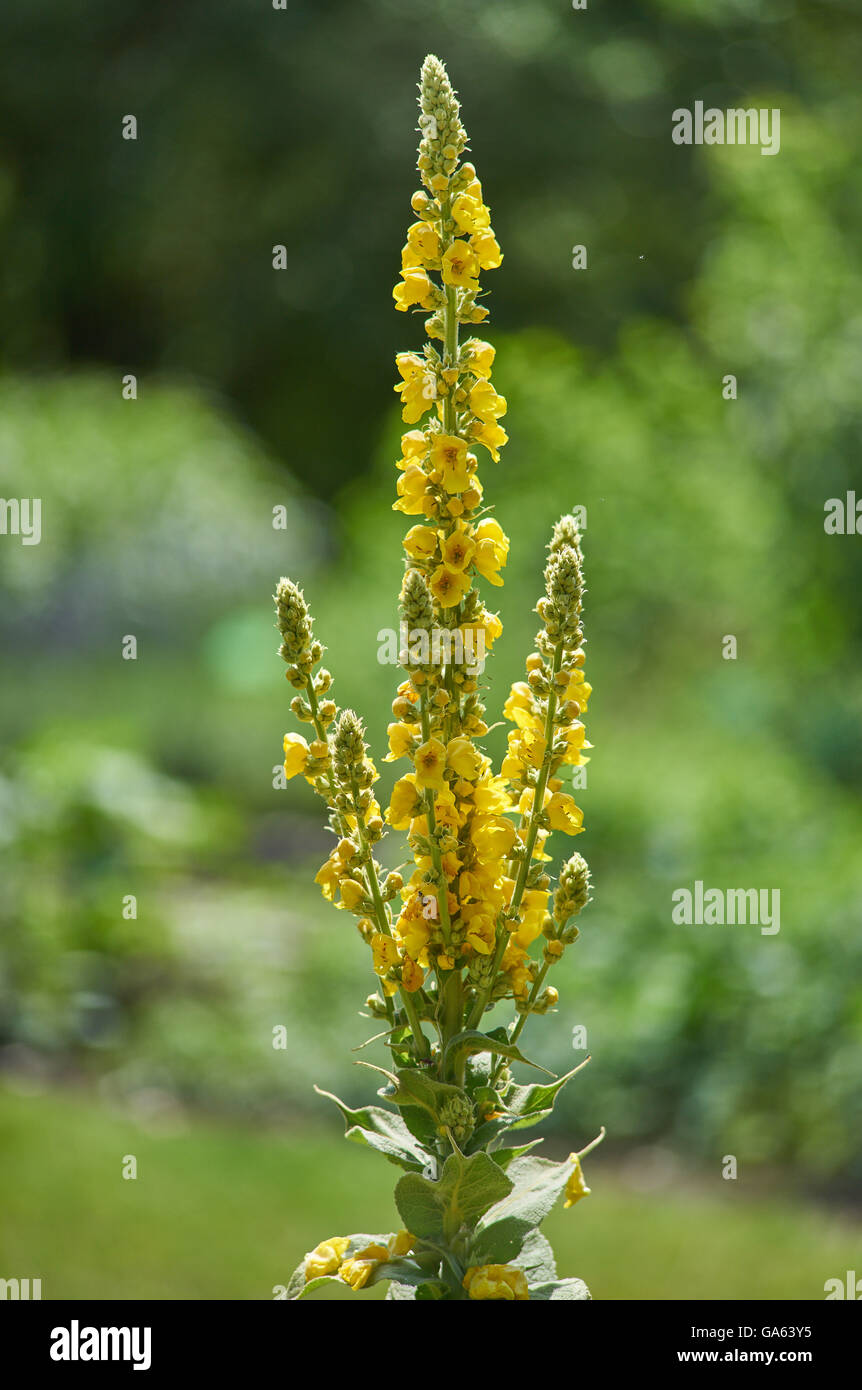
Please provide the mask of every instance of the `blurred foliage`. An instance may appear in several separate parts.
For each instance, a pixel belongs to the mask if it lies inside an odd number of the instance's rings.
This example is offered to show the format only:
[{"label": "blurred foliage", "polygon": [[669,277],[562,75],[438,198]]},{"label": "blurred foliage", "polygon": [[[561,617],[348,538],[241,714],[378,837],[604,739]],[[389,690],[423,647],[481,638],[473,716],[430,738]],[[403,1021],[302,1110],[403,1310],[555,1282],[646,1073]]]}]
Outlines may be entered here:
[{"label": "blurred foliage", "polygon": [[[393,350],[420,341],[420,321],[398,319],[389,297],[412,189],[414,72],[429,47],[449,61],[506,257],[490,306],[511,441],[485,486],[514,545],[499,605],[505,628],[489,667],[494,715],[531,645],[545,539],[559,512],[585,505],[592,760],[583,801],[596,896],[560,977],[561,1009],[543,1028],[529,1026],[530,1053],[562,1070],[574,1024],[586,1025],[593,1061],[568,1094],[560,1123],[584,1141],[604,1122],[618,1145],[662,1138],[716,1165],[724,1152],[842,1181],[862,1172],[862,941],[859,890],[862,685],[859,538],[824,535],[823,503],[855,487],[862,365],[858,74],[862,35],[849,2],[654,0],[573,12],[557,0],[293,3],[282,13],[246,0],[172,6],[82,0],[74,15],[52,1],[0,16],[8,74],[1,96],[0,213],[13,274],[4,278],[0,438],[3,492],[43,496],[43,544],[3,547],[4,749],[0,787],[0,1038],[16,1064],[103,1073],[108,1093],[274,1110],[309,1102],[311,1077],[358,1098],[349,1050],[377,1029],[360,1016],[368,960],[349,918],[324,906],[310,880],[327,847],[306,787],[272,788],[288,708],[267,596],[282,571],[305,583],[341,700],[364,711],[379,750],[397,673],[376,663],[378,629],[395,625],[403,519],[389,511],[399,423],[391,405]],[[670,111],[699,98],[716,105],[781,106],[782,151],[672,145]],[[698,879],[710,886],[780,888],[782,931],[671,925],[671,892]],[[121,400],[120,375],[138,373],[139,400]],[[138,662],[119,659],[125,632],[139,635]],[[571,270],[572,244],[588,244],[589,271]],[[120,140],[122,115],[139,116],[138,142]],[[289,272],[271,270],[273,243],[288,245]],[[723,634],[738,637],[738,661],[721,661]],[[288,1027],[291,1053],[272,1050],[276,1025]],[[121,918],[126,893],[139,895],[139,919]],[[721,398],[726,373],[738,376],[739,400]],[[277,505],[288,507],[286,531],[271,526]]]},{"label": "blurred foliage", "polygon": [[[435,50],[450,65],[507,259],[494,290],[494,322],[509,330],[540,322],[608,352],[631,318],[644,314],[685,319],[689,286],[709,253],[721,194],[700,151],[670,142],[671,111],[698,98],[722,108],[780,96],[785,113],[782,155],[751,160],[764,193],[795,140],[790,111],[815,106],[841,124],[845,142],[857,130],[862,40],[854,0],[727,0],[622,0],[577,12],[564,0],[294,0],[277,12],[268,0],[77,0],[46,0],[37,7],[5,6],[0,17],[0,38],[9,70],[0,95],[0,206],[7,260],[17,267],[0,292],[3,361],[17,367],[98,359],[123,372],[191,374],[228,393],[241,415],[321,497],[363,469],[388,390],[399,332],[389,296],[409,209],[416,123],[414,83],[423,54]],[[839,214],[837,239],[858,227],[858,182],[836,179],[829,151],[820,147]],[[572,275],[571,246],[579,242],[590,249],[590,272]],[[121,119],[130,112],[139,120],[137,142],[121,139]],[[271,247],[287,247],[288,271],[272,271]],[[819,258],[802,275],[810,284],[829,270]]]}]

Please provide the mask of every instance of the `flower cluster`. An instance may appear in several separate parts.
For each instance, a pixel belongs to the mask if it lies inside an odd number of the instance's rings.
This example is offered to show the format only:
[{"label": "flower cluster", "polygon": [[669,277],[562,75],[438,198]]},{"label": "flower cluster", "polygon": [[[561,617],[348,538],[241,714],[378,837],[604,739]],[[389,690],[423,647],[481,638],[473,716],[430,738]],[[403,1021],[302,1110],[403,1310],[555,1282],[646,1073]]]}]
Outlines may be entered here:
[{"label": "flower cluster", "polygon": [[[285,774],[304,776],[325,801],[336,843],[316,878],[326,899],[355,916],[378,984],[366,1003],[371,1014],[384,1020],[394,1072],[378,1068],[388,1083],[380,1092],[400,1114],[369,1107],[355,1112],[336,1099],[350,1130],[407,1171],[395,1194],[406,1229],[391,1237],[336,1237],[322,1243],[296,1270],[291,1296],[303,1296],[322,1278],[340,1278],[356,1290],[388,1278],[392,1297],[511,1300],[587,1297],[580,1280],[557,1280],[550,1248],[528,1278],[502,1228],[521,1199],[533,1225],[563,1191],[568,1206],[586,1193],[579,1162],[591,1145],[557,1165],[502,1145],[508,1129],[525,1127],[548,1113],[569,1075],[544,1086],[516,1086],[509,1064],[527,1062],[516,1046],[529,1015],[546,1013],[558,1000],[545,975],[579,934],[575,919],[589,900],[589,869],[579,853],[568,859],[553,890],[546,844],[552,832],[579,834],[584,820],[563,775],[586,762],[584,716],[591,691],[584,674],[583,561],[579,531],[572,516],[558,521],[550,543],[534,651],[504,704],[504,718],[513,726],[499,772],[483,746],[489,730],[474,653],[491,649],[503,630],[482,589],[502,586],[510,542],[486,502],[478,468],[483,455],[499,460],[506,403],[491,383],[495,349],[472,331],[487,315],[479,275],[502,261],[475,167],[462,159],[468,143],[455,94],[439,59],[428,57],[420,84],[420,188],[414,195],[395,304],[425,313],[425,347],[397,354],[403,433],[394,508],[412,520],[403,541],[405,569],[400,595],[402,678],[393,701],[386,761],[405,764],[383,812],[374,792],[378,777],[358,716],[335,705],[305,599],[289,579],[277,586],[277,617],[296,716],[312,725],[313,737],[285,736]],[[412,858],[410,871],[384,873],[374,851],[388,829],[405,833]],[[481,1032],[486,1013],[508,999],[515,1008],[511,1025]],[[453,1196],[470,1173],[469,1198]],[[543,1201],[529,1194],[538,1180]]]}]

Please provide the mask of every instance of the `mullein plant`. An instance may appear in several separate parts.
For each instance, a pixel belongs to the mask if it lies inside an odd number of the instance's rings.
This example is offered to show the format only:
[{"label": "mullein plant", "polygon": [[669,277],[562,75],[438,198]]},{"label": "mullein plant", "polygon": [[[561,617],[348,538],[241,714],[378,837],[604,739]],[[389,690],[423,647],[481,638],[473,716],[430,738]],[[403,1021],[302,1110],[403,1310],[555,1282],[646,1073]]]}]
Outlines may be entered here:
[{"label": "mullein plant", "polygon": [[[393,703],[386,760],[405,764],[384,813],[374,794],[378,776],[359,716],[337,706],[304,595],[289,578],[279,581],[275,604],[295,716],[310,727],[309,738],[290,732],[284,739],[286,776],[302,775],[325,802],[336,843],[316,877],[326,900],[355,917],[379,985],[365,1004],[392,1056],[377,1094],[386,1104],[352,1108],[334,1096],[350,1139],[372,1147],[405,1172],[394,1189],[402,1230],[326,1238],[304,1258],[290,1280],[288,1297],[300,1298],[329,1281],[359,1290],[386,1280],[392,1300],[561,1300],[590,1298],[582,1280],[558,1277],[552,1250],[538,1226],[560,1197],[570,1207],[588,1193],[580,1160],[602,1137],[561,1163],[536,1156],[519,1135],[550,1114],[558,1093],[579,1069],[532,1084],[516,1083],[509,1064],[527,1064],[518,1044],[529,1016],[552,1010],[559,996],[546,977],[578,935],[576,918],[590,898],[589,866],[577,852],[564,864],[553,892],[546,844],[552,831],[578,835],[584,818],[560,774],[586,761],[583,716],[591,689],[583,673],[583,569],[579,530],[570,516],[555,524],[537,608],[541,626],[522,681],[513,684],[502,713],[512,726],[499,772],[482,748],[489,731],[476,667],[461,656],[498,640],[502,624],[485,606],[481,585],[500,586],[510,542],[484,500],[478,469],[483,450],[495,461],[508,436],[499,422],[507,406],[490,381],[495,349],[473,333],[489,314],[480,298],[479,272],[497,268],[502,258],[474,166],[462,159],[468,143],[457,100],[441,61],[429,55],[421,72],[419,176],[394,304],[426,314],[424,349],[397,354],[404,425],[395,508],[409,518],[400,601],[403,678]],[[406,833],[411,872],[384,872],[376,856],[387,829]],[[487,1014],[502,1004],[515,1012],[509,1026],[492,1026]]]}]

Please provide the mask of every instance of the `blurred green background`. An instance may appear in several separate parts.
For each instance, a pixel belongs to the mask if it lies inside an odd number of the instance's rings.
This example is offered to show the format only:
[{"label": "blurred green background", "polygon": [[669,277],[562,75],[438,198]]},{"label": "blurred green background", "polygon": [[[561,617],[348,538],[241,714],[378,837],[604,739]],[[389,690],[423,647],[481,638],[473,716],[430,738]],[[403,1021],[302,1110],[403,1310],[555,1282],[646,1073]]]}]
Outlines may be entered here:
[{"label": "blurred green background", "polygon": [[[399,423],[392,392],[394,352],[421,342],[421,319],[397,316],[390,299],[415,179],[415,80],[427,50],[448,62],[506,261],[487,283],[510,443],[484,483],[513,545],[504,588],[489,595],[505,626],[489,668],[494,716],[530,647],[546,537],[559,512],[585,505],[592,758],[583,799],[596,896],[559,976],[559,1010],[529,1025],[529,1052],[557,1072],[573,1065],[572,1028],[585,1026],[593,1062],[567,1091],[547,1147],[563,1154],[607,1124],[609,1138],[590,1161],[591,1200],[552,1222],[562,1273],[585,1277],[597,1297],[812,1298],[859,1261],[862,1093],[861,538],[824,533],[824,503],[857,485],[862,359],[860,18],[851,0],[641,0],[574,11],[565,0],[392,0],[147,3],[52,0],[0,16],[7,73],[0,99],[0,220],[5,248],[0,298],[0,493],[43,498],[41,544],[0,536],[0,876],[0,1183],[5,1194],[0,1277],[42,1277],[44,1297],[271,1298],[306,1249],[339,1229],[391,1229],[394,1168],[345,1144],[313,1080],[354,1102],[370,1092],[349,1051],[377,1029],[359,1014],[371,984],[366,951],[348,918],[327,908],[311,880],[329,845],[309,788],[272,786],[289,709],[268,597],[282,572],[305,583],[341,704],[356,704],[380,754],[397,673],[376,663],[378,629],[395,625],[403,519],[390,511]],[[780,889],[782,931],[672,925],[671,893],[700,879],[708,886]],[[706,105],[781,108],[781,152],[672,144],[671,111]],[[138,1181],[121,1180],[123,1155],[139,1157]],[[120,138],[124,115],[138,117],[138,141]],[[121,398],[125,374],[137,375],[138,399]],[[137,661],[120,656],[126,634],[138,637]],[[584,244],[589,268],[572,269],[572,246]],[[738,659],[722,660],[724,635],[737,637]],[[288,1051],[272,1049],[275,1026],[288,1028]],[[277,243],[287,246],[287,271],[271,268]],[[732,1153],[739,1179],[720,1176]]]}]

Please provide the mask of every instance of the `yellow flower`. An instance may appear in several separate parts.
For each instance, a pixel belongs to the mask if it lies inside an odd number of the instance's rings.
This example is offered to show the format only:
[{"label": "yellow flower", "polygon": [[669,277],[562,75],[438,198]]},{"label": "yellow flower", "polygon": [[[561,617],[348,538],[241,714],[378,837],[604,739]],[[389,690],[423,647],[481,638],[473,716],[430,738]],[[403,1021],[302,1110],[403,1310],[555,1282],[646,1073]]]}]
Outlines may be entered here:
[{"label": "yellow flower", "polygon": [[411,1252],[415,1243],[416,1238],[408,1230],[402,1229],[391,1236],[388,1243],[388,1253],[391,1258],[397,1258],[405,1255]]},{"label": "yellow flower", "polygon": [[582,714],[587,711],[588,701],[593,689],[586,681],[582,670],[577,668],[570,673],[569,683],[565,693],[565,699],[577,702]]},{"label": "yellow flower", "polygon": [[333,1237],[320,1243],[314,1250],[306,1255],[305,1264],[305,1277],[306,1283],[315,1278],[334,1274],[338,1269],[350,1243],[349,1237]]},{"label": "yellow flower", "polygon": [[496,946],[496,927],[494,917],[487,912],[484,904],[478,903],[473,906],[464,907],[461,914],[467,928],[465,939],[466,944],[481,955],[490,955]]},{"label": "yellow flower", "polygon": [[472,1266],[467,1270],[462,1283],[470,1298],[477,1300],[529,1301],[529,1292],[526,1277],[523,1271],[508,1265],[496,1265]]},{"label": "yellow flower", "polygon": [[567,747],[562,761],[569,765],[580,765],[589,760],[582,756],[582,748],[590,746],[585,740],[585,730],[583,724],[579,721],[575,721],[572,725],[561,731],[566,740]]},{"label": "yellow flower", "polygon": [[428,449],[428,441],[423,431],[418,429],[405,432],[401,438],[401,445],[404,464],[423,458]]},{"label": "yellow flower", "polygon": [[516,842],[517,834],[514,825],[505,817],[489,815],[482,815],[474,818],[470,831],[470,836],[481,858],[487,861],[506,858]]},{"label": "yellow flower", "polygon": [[432,594],[441,607],[445,608],[452,607],[458,604],[472,585],[469,576],[455,571],[442,564],[432,574],[429,581],[429,587]]},{"label": "yellow flower", "polygon": [[488,228],[480,231],[471,236],[471,244],[476,255],[481,269],[491,269],[500,267],[503,257],[503,253],[492,231]]},{"label": "yellow flower", "polygon": [[574,1164],[573,1171],[566,1183],[564,1208],[569,1208],[584,1196],[589,1195],[591,1191],[585,1183],[578,1154],[574,1153],[569,1155],[569,1161]]},{"label": "yellow flower", "polygon": [[440,240],[437,231],[426,222],[418,221],[410,226],[407,231],[407,243],[411,250],[426,263],[433,262],[439,257],[440,247]]},{"label": "yellow flower", "polygon": [[510,546],[509,539],[503,531],[498,522],[491,518],[486,518],[477,525],[474,533],[477,540],[491,540],[498,548],[503,556],[507,556]]},{"label": "yellow flower", "polygon": [[341,900],[339,905],[349,910],[355,909],[366,898],[366,890],[363,885],[346,877],[341,884]]},{"label": "yellow flower", "polygon": [[499,424],[492,422],[483,422],[472,431],[476,441],[484,445],[488,450],[495,462],[499,461],[499,451],[508,441],[508,436],[506,432]]},{"label": "yellow flower", "polygon": [[470,369],[477,377],[490,378],[496,351],[493,345],[482,340],[473,338],[465,346]]},{"label": "yellow flower", "polygon": [[393,296],[396,308],[400,311],[405,311],[414,304],[418,305],[423,308],[431,308],[434,287],[425,271],[420,268],[410,267],[402,271],[402,283],[395,286],[393,290]]},{"label": "yellow flower", "polygon": [[419,515],[426,511],[426,498],[428,479],[422,468],[416,464],[410,464],[401,474],[397,481],[396,489],[400,500],[393,504],[393,510],[398,510],[408,515]]},{"label": "yellow flower", "polygon": [[387,730],[390,753],[383,760],[388,761],[394,761],[410,753],[414,740],[419,734],[418,726],[398,721],[389,724]]},{"label": "yellow flower", "polygon": [[549,893],[543,890],[527,890],[523,895],[521,901],[521,921],[514,925],[514,934],[518,944],[526,949],[541,934],[547,908]]},{"label": "yellow flower", "polygon": [[497,394],[489,380],[479,380],[472,388],[469,395],[469,406],[472,413],[481,420],[486,422],[491,423],[506,413],[507,405],[505,398]]},{"label": "yellow flower", "polygon": [[479,259],[469,243],[461,240],[454,240],[443,255],[442,262],[442,278],[445,284],[470,289],[475,288],[479,269]]},{"label": "yellow flower", "polygon": [[293,733],[289,733],[284,736],[283,744],[285,757],[284,764],[285,777],[289,779],[298,774],[303,773],[310,754],[309,745],[303,736]]},{"label": "yellow flower", "polygon": [[438,539],[436,531],[428,526],[417,525],[410,528],[403,540],[403,547],[412,558],[428,560],[433,557],[437,549]]},{"label": "yellow flower", "polygon": [[486,813],[495,813],[509,810],[510,800],[504,776],[486,776],[476,786],[473,797],[473,802],[477,810]]},{"label": "yellow flower", "polygon": [[422,790],[428,789],[443,790],[446,785],[444,778],[446,762],[446,747],[437,739],[431,738],[417,748],[414,755],[415,781],[416,787]]},{"label": "yellow flower", "polygon": [[387,813],[387,818],[391,826],[396,829],[406,829],[421,807],[421,801],[416,783],[416,778],[414,774],[408,774],[396,782],[393,788]]},{"label": "yellow flower", "polygon": [[458,736],[450,740],[447,746],[447,765],[461,778],[472,780],[479,776],[485,761],[481,754],[470,739],[462,736]]},{"label": "yellow flower", "polygon": [[475,549],[475,544],[465,530],[456,529],[446,538],[441,547],[441,553],[443,564],[449,568],[458,571],[463,571],[470,562]]},{"label": "yellow flower", "polygon": [[448,493],[456,493],[464,491],[470,484],[471,475],[468,459],[468,447],[466,441],[454,436],[436,434],[433,438],[431,446],[431,467],[441,473],[443,485]]},{"label": "yellow flower", "polygon": [[524,949],[513,936],[507,945],[502,960],[502,969],[508,975],[513,994],[517,998],[524,998],[527,994],[532,981],[532,977],[529,970],[529,957]]},{"label": "yellow flower", "polygon": [[482,616],[482,621],[485,631],[487,648],[491,649],[495,640],[501,635],[503,628],[502,623],[497,614],[493,614],[484,609]]},{"label": "yellow flower", "polygon": [[378,1245],[371,1245],[357,1253],[348,1260],[344,1261],[339,1271],[340,1276],[354,1291],[358,1291],[365,1287],[371,1275],[377,1266],[386,1262],[389,1256],[389,1251],[386,1246]]},{"label": "yellow flower", "polygon": [[465,193],[458,196],[452,204],[452,216],[462,233],[469,234],[489,228],[490,224],[490,210],[479,200]]},{"label": "yellow flower", "polygon": [[474,533],[476,548],[473,558],[473,562],[478,572],[496,586],[500,586],[503,582],[498,573],[499,569],[506,565],[509,546],[509,541],[499,524],[492,519],[486,519],[477,526]]},{"label": "yellow flower", "polygon": [[456,835],[462,823],[462,819],[458,813],[454,797],[448,787],[438,792],[435,798],[435,820],[438,825],[447,827]]},{"label": "yellow flower", "polygon": [[399,962],[399,954],[397,945],[393,938],[381,932],[377,932],[372,936],[370,944],[372,951],[374,972],[380,975],[385,975],[392,966]]},{"label": "yellow flower", "polygon": [[511,722],[517,724],[520,729],[540,729],[542,725],[542,720],[536,712],[535,702],[531,688],[526,681],[517,681],[512,684],[509,695],[505,702],[503,712],[506,719]]},{"label": "yellow flower", "polygon": [[331,855],[321,867],[315,877],[315,882],[321,886],[322,894],[327,901],[334,901],[335,893],[343,873],[343,865]]},{"label": "yellow flower", "polygon": [[[402,973],[405,986],[409,993],[414,991],[413,962],[427,962],[426,948],[431,936],[431,923],[421,915],[421,904],[417,894],[397,919],[395,926],[399,941],[405,953]],[[422,978],[420,970],[420,985]]]},{"label": "yellow flower", "polygon": [[402,983],[405,990],[409,993],[413,993],[422,987],[424,979],[424,972],[413,958],[409,954],[404,957],[402,965]]},{"label": "yellow flower", "polygon": [[573,798],[565,793],[555,792],[551,796],[546,807],[551,828],[573,835],[579,833],[583,827],[583,813],[577,806]]}]

